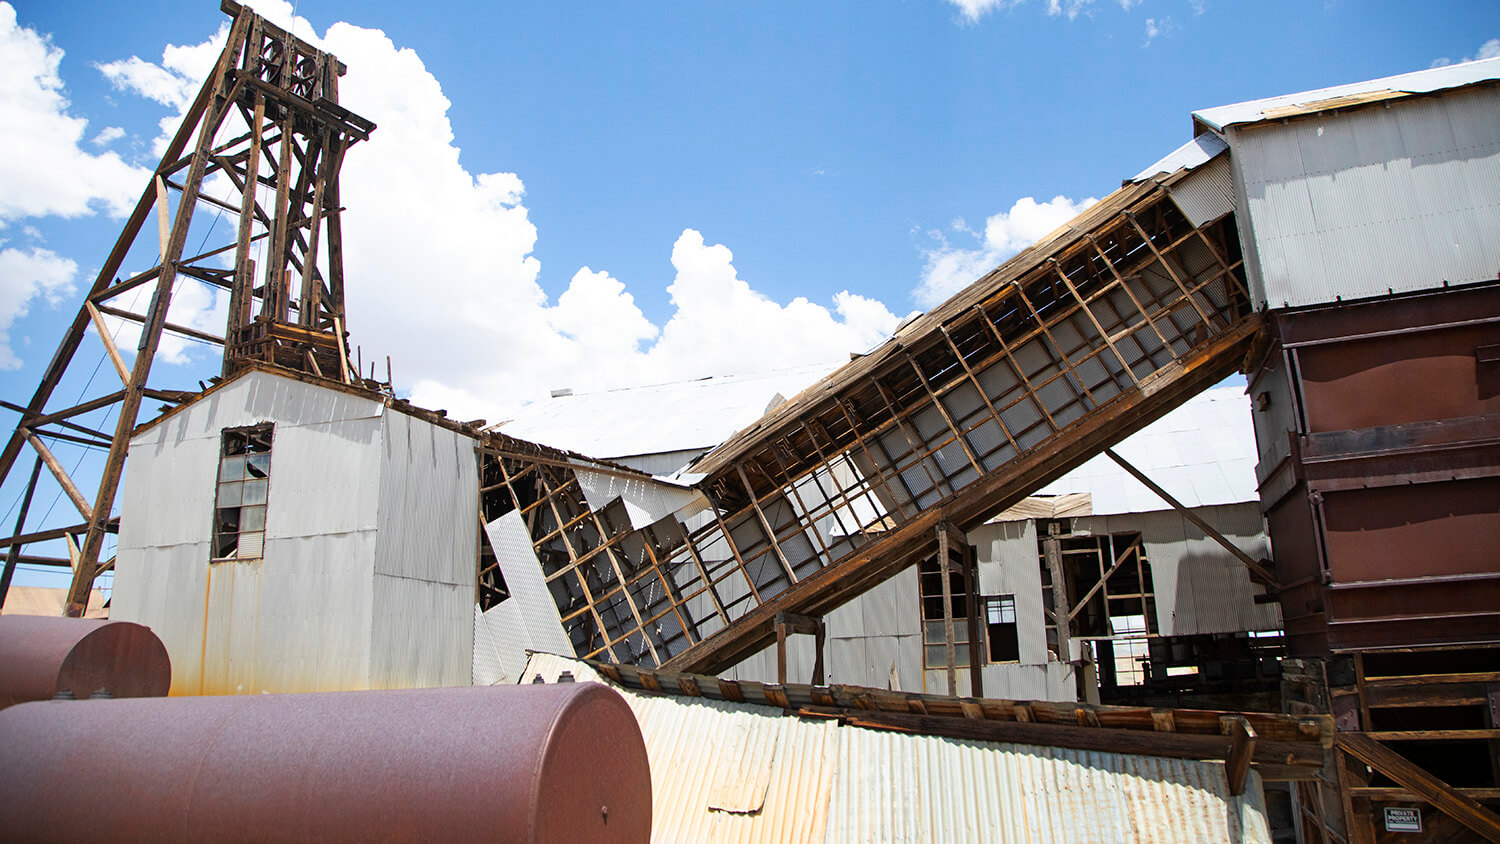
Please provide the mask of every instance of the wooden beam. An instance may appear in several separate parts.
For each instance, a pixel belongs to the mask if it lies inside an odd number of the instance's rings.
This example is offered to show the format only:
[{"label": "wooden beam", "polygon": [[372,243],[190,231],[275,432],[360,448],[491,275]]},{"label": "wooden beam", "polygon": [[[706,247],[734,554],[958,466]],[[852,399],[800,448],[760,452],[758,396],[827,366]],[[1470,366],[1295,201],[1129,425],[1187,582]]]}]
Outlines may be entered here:
[{"label": "wooden beam", "polygon": [[1244,717],[1230,716],[1222,719],[1223,729],[1226,735],[1231,737],[1231,748],[1226,758],[1225,771],[1230,795],[1238,796],[1244,793],[1249,769],[1257,741],[1257,734]]},{"label": "wooden beam", "polygon": [[22,428],[23,435],[52,473],[65,493],[86,521],[93,521],[93,511],[62,465],[35,433],[28,428]]},{"label": "wooden beam", "polygon": [[[43,462],[39,456],[35,462],[21,502],[14,532],[19,535],[23,530]],[[16,567],[20,561],[21,544],[17,543],[11,545],[7,552],[3,570],[0,574],[0,608],[3,608],[6,596]]]},{"label": "wooden beam", "polygon": [[98,308],[90,301],[86,299],[84,303],[96,330],[116,371],[124,386],[129,387],[130,373]]},{"label": "wooden beam", "polygon": [[737,618],[730,625],[662,664],[666,670],[713,674],[774,642],[774,613],[784,611],[823,615],[914,563],[937,545],[933,527],[945,517],[961,528],[976,525],[1153,422],[1194,395],[1237,370],[1246,350],[1262,325],[1261,318],[1252,314],[1110,401],[1069,425],[1063,435],[1049,437],[1022,455],[908,519]]},{"label": "wooden beam", "polygon": [[1116,453],[1113,448],[1103,450],[1106,455],[1186,518],[1234,556],[1246,567],[1253,579],[1274,591],[1281,589],[1279,582],[1273,574],[1252,557],[1230,541],[1217,530],[1191,510],[1177,500],[1138,469]]},{"label": "wooden beam", "polygon": [[1335,746],[1341,751],[1370,766],[1491,842],[1500,842],[1500,816],[1481,805],[1476,801],[1365,734],[1356,732],[1341,732],[1335,736]]}]

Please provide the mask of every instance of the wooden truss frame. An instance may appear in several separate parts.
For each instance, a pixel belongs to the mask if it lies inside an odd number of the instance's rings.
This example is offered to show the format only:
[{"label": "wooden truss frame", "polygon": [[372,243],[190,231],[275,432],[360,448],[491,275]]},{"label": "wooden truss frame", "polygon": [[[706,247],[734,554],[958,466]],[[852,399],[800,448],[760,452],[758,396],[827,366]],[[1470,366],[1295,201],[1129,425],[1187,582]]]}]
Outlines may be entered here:
[{"label": "wooden truss frame", "polygon": [[594,510],[579,478],[590,466],[495,433],[484,448],[485,522],[519,509],[572,644],[579,657],[712,674],[773,643],[778,612],[818,617],[938,549],[945,523],[965,532],[1240,368],[1261,323],[1250,309],[1232,216],[1195,226],[1174,204],[1167,179],[1125,186],[1061,230],[1016,258],[708,455],[693,467],[707,506],[681,511],[648,526],[632,525],[619,501]]},{"label": "wooden truss frame", "polygon": [[[65,538],[74,572],[65,613],[81,615],[95,577],[113,564],[99,559],[106,533],[116,530],[113,508],[132,432],[145,399],[178,404],[196,393],[151,386],[152,365],[165,333],[223,347],[223,374],[228,377],[247,361],[264,361],[350,383],[355,377],[346,346],[338,172],[348,146],[369,136],[375,125],[337,105],[337,81],[345,65],[230,0],[221,8],[234,19],[226,45],[170,143],[27,406],[5,405],[22,417],[0,456],[0,481],[9,476],[23,445],[29,445],[80,514],[80,524],[26,534],[25,508],[12,536],[0,542],[7,550],[7,577],[24,544]],[[81,342],[92,325],[120,381],[119,390],[95,389],[67,407],[54,407],[53,394],[78,359]],[[169,321],[169,311],[180,279],[228,292],[230,313],[225,337]],[[90,498],[47,442],[109,451],[95,492]],[[140,325],[140,339],[133,362],[127,365],[106,322],[106,316]],[[154,234],[146,223],[156,209],[154,265],[122,280],[117,275]],[[153,294],[143,314],[121,303],[121,295],[150,288]],[[238,219],[229,242],[209,247],[221,216]],[[29,503],[41,473],[33,471],[23,497]],[[203,232],[201,246],[189,254],[189,234]],[[90,413],[105,419],[93,427],[78,423]],[[105,432],[109,413],[115,415],[113,435]]]}]

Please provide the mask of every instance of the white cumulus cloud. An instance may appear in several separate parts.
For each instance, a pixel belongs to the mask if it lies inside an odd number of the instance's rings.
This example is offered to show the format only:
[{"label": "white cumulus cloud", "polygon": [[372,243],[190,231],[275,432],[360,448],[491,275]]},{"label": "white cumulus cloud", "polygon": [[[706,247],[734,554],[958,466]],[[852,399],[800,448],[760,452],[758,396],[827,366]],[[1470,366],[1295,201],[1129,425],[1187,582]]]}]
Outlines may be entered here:
[{"label": "white cumulus cloud", "polygon": [[6,248],[0,249],[0,370],[12,370],[21,368],[22,362],[12,347],[10,332],[15,322],[26,315],[35,301],[39,299],[49,306],[57,306],[64,298],[73,294],[77,265],[72,261],[46,249],[33,247],[28,249]]},{"label": "white cumulus cloud", "polygon": [[[389,354],[398,389],[409,389],[412,401],[468,418],[499,420],[553,388],[593,389],[838,360],[873,345],[894,329],[897,319],[881,302],[844,291],[822,305],[800,297],[782,305],[738,277],[730,250],[687,228],[671,247],[673,279],[618,279],[605,269],[579,268],[554,302],[540,286],[541,264],[532,253],[539,235],[527,212],[525,182],[514,172],[474,173],[464,166],[448,115],[451,103],[416,51],[398,46],[382,31],[339,22],[319,36],[281,0],[254,3],[261,14],[337,55],[350,69],[340,81],[340,103],[379,124],[371,139],[350,148],[340,177],[349,329],[368,370],[372,360],[381,378]],[[134,58],[98,66],[115,85],[181,113],[227,37],[223,27],[212,39],[196,45],[166,47],[159,65]],[[171,319],[196,327],[223,320],[222,302],[211,295],[174,301]],[[665,284],[673,310],[659,326],[639,309],[626,284]],[[175,113],[163,120],[159,150],[179,119]],[[133,341],[131,326],[121,327],[121,343]]]},{"label": "white cumulus cloud", "polygon": [[0,2],[0,151],[0,226],[21,218],[53,215],[78,218],[102,209],[117,217],[126,214],[143,188],[147,171],[128,164],[112,151],[94,155],[79,148],[89,121],[69,113],[70,104],[58,72],[63,52],[38,32],[18,25],[16,11],[9,3]]},{"label": "white cumulus cloud", "polygon": [[[1488,40],[1481,45],[1475,55],[1462,58],[1457,61],[1466,62],[1500,57],[1500,37]],[[1445,57],[1433,60],[1431,67],[1438,67],[1445,66],[1455,63],[1450,59]]]},{"label": "white cumulus cloud", "polygon": [[924,251],[925,265],[920,285],[912,292],[912,299],[921,307],[928,308],[940,303],[974,282],[1006,260],[1063,224],[1098,200],[1092,197],[1075,201],[1063,196],[1039,203],[1031,196],[1016,201],[1010,209],[988,217],[981,237],[959,220],[951,226],[954,237],[966,239],[980,238],[980,242],[973,246],[954,245],[942,231],[929,232],[935,244]]}]

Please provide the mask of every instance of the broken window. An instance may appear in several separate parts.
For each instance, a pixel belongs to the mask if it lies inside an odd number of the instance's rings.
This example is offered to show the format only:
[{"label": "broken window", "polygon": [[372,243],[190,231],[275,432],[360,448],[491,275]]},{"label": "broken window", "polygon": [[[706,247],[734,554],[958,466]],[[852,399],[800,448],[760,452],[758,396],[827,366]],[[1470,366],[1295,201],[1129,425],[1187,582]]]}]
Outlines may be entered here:
[{"label": "broken window", "polygon": [[213,559],[254,559],[263,557],[266,520],[268,485],[273,426],[267,424],[248,428],[223,430],[216,491]]},{"label": "broken window", "polygon": [[1018,662],[1020,658],[1014,595],[997,595],[985,597],[985,618],[989,661],[993,663]]},{"label": "broken window", "polygon": [[[946,619],[944,613],[943,575],[937,557],[922,560],[919,567],[919,583],[922,618],[924,668],[946,668],[948,664],[946,653]],[[969,599],[961,572],[951,571],[947,573],[953,623],[954,645],[954,666],[965,667],[970,664],[969,647]]]},{"label": "broken window", "polygon": [[[1096,535],[1064,534],[1056,536],[1068,608],[1070,637],[1088,641],[1099,669],[1101,687],[1107,690],[1122,686],[1139,686],[1145,682],[1149,639],[1158,635],[1151,569],[1139,532]],[[1041,557],[1044,582],[1051,587],[1044,539]],[[1049,634],[1049,645],[1056,637]]]}]

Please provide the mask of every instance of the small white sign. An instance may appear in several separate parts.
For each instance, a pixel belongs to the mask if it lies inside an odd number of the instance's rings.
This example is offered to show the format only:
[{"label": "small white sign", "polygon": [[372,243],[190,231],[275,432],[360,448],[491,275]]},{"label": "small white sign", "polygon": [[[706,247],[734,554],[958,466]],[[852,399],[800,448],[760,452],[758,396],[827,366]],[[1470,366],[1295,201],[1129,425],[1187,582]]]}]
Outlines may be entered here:
[{"label": "small white sign", "polygon": [[1384,807],[1385,828],[1386,832],[1423,832],[1421,814],[1419,808],[1406,808]]}]

